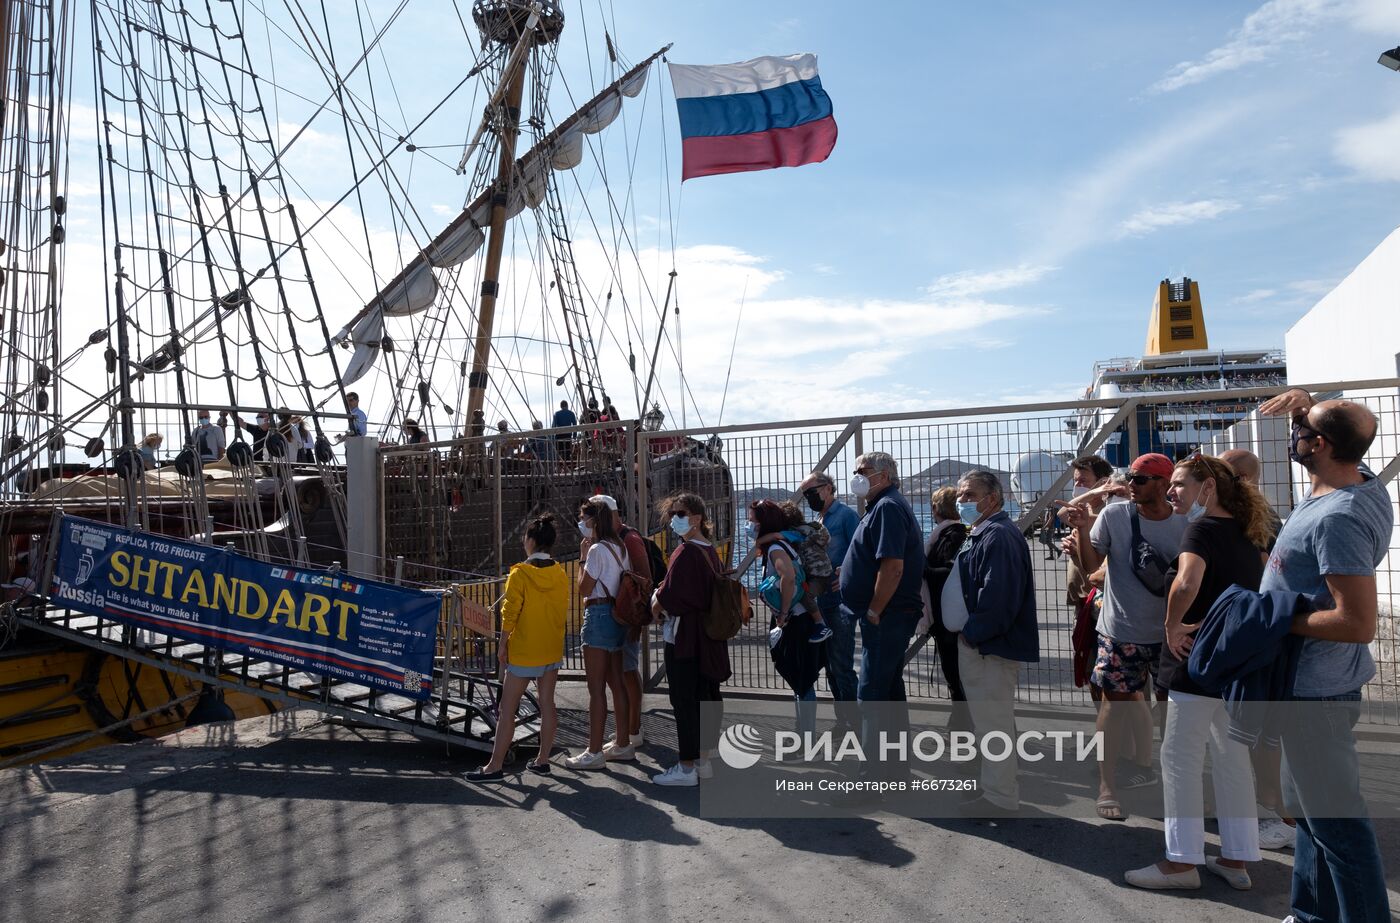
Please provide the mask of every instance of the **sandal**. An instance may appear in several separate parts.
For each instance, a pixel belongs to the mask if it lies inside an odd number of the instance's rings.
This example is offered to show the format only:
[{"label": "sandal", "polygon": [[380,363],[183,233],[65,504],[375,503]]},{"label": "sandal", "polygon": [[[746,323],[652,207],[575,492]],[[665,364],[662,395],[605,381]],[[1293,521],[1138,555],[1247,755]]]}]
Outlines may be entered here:
[{"label": "sandal", "polygon": [[1116,821],[1126,821],[1127,817],[1123,812],[1120,804],[1115,798],[1101,797],[1096,802],[1096,812],[1101,819]]}]

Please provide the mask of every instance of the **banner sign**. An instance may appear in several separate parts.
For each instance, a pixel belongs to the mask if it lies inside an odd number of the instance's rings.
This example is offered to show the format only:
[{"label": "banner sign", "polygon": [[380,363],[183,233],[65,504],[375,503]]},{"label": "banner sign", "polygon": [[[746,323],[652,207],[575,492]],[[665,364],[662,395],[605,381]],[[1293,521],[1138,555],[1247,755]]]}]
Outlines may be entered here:
[{"label": "banner sign", "polygon": [[65,515],[59,527],[56,559],[49,595],[53,603],[220,649],[248,654],[306,671],[359,683],[418,699],[430,697],[440,598],[425,592],[339,574],[266,564],[231,551]]}]

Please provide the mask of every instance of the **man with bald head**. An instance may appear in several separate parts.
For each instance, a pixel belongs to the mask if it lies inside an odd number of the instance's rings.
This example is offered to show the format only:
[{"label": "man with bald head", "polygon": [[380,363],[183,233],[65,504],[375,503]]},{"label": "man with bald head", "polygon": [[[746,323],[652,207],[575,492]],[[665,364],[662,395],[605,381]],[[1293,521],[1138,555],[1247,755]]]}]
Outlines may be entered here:
[{"label": "man with bald head", "polygon": [[1282,733],[1284,800],[1297,822],[1291,913],[1298,922],[1390,919],[1385,877],[1377,842],[1361,791],[1353,727],[1360,715],[1361,688],[1377,672],[1368,645],[1376,635],[1378,620],[1376,569],[1388,552],[1394,524],[1394,510],[1388,491],[1361,463],[1377,432],[1377,418],[1363,405],[1341,399],[1316,403],[1307,392],[1296,388],[1261,405],[1260,414],[1291,416],[1290,458],[1306,470],[1312,483],[1309,495],[1294,509],[1278,537],[1260,586],[1263,592],[1279,590],[1318,596],[1321,609],[1293,617],[1291,632],[1304,638],[1292,690],[1295,704]]},{"label": "man with bald head", "polygon": [[[1241,481],[1256,489],[1262,490],[1260,486],[1261,461],[1257,455],[1245,449],[1236,448],[1223,451],[1218,457],[1229,465]],[[1282,526],[1282,520],[1270,505],[1269,511],[1271,540],[1260,550],[1266,553],[1272,552],[1274,544]]]}]

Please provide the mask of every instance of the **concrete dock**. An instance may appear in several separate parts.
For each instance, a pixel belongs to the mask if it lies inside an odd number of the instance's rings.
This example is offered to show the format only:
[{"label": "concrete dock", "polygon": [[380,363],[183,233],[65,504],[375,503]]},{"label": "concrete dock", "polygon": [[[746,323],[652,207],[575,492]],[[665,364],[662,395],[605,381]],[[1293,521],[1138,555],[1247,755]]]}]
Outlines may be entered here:
[{"label": "concrete dock", "polygon": [[[708,820],[697,816],[698,791],[652,785],[649,776],[673,759],[673,726],[663,698],[646,702],[647,743],[638,762],[588,774],[556,768],[552,778],[514,777],[493,789],[468,785],[459,775],[482,759],[392,733],[327,724],[309,711],[189,730],[164,740],[95,750],[49,764],[0,773],[0,918],[9,923],[102,919],[127,921],[546,920],[585,917],[609,920],[1116,920],[1277,921],[1287,915],[1291,852],[1270,852],[1253,868],[1254,890],[1239,893],[1205,872],[1199,892],[1153,894],[1122,885],[1122,872],[1161,856],[1161,822],[1135,817],[1124,824],[1051,815],[1007,821],[921,820],[888,815],[836,820]],[[1400,902],[1400,821],[1377,823],[1395,906]],[[564,686],[561,746],[580,741],[582,688]],[[1219,849],[1212,831],[1207,852]]]}]

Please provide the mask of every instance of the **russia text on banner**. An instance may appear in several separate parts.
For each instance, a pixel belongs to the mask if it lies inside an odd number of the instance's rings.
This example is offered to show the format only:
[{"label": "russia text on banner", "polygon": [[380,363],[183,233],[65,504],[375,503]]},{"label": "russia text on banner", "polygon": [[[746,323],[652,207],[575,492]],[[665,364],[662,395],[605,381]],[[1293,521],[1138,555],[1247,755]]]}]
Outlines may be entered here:
[{"label": "russia text on banner", "polygon": [[767,56],[736,64],[703,66],[668,64],[677,101],[683,144],[683,179],[820,162],[829,157],[838,135],[831,102],[821,85],[814,53],[783,56]]}]

